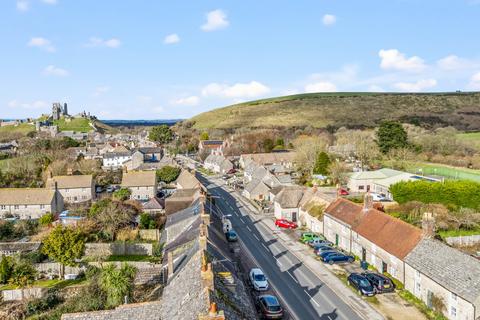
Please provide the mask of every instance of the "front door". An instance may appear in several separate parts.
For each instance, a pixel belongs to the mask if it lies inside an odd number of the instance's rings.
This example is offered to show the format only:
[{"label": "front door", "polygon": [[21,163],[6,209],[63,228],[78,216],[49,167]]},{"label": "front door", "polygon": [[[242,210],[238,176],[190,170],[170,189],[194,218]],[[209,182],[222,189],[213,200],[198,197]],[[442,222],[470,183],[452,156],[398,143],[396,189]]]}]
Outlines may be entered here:
[{"label": "front door", "polygon": [[297,214],[296,212],[292,212],[291,217],[291,221],[293,222],[297,222]]},{"label": "front door", "polygon": [[362,261],[366,261],[366,249],[364,248],[362,248]]},{"label": "front door", "polygon": [[337,234],[335,234],[335,245],[338,246],[339,244],[339,235]]},{"label": "front door", "polygon": [[388,267],[387,263],[386,263],[382,261],[382,273],[388,272]]}]

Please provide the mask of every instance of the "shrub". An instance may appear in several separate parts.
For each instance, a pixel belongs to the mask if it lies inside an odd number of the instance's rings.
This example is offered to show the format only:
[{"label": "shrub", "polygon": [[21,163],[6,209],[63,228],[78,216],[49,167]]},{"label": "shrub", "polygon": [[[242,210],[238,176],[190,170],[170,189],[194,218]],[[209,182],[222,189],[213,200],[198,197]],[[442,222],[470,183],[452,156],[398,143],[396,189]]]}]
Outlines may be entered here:
[{"label": "shrub", "polygon": [[43,226],[51,224],[54,220],[54,215],[51,213],[47,213],[45,214],[39,218],[39,221],[40,225],[44,225]]},{"label": "shrub", "polygon": [[176,180],[180,173],[181,169],[177,167],[167,166],[165,166],[160,169],[156,171],[157,176],[159,180],[164,182],[167,183],[174,182],[172,181]]},{"label": "shrub", "polygon": [[155,229],[156,227],[156,223],[154,219],[147,213],[144,213],[140,215],[140,223],[139,225],[141,229]]},{"label": "shrub", "polygon": [[122,201],[126,200],[130,198],[131,192],[128,188],[121,188],[113,193],[114,198],[115,198]]},{"label": "shrub", "polygon": [[394,198],[398,203],[403,204],[410,201],[419,201],[425,203],[440,203],[449,206],[460,207],[464,207],[476,209],[480,209],[480,183],[467,180],[448,180],[442,183],[423,181],[404,181],[397,183],[390,187],[390,190]]}]

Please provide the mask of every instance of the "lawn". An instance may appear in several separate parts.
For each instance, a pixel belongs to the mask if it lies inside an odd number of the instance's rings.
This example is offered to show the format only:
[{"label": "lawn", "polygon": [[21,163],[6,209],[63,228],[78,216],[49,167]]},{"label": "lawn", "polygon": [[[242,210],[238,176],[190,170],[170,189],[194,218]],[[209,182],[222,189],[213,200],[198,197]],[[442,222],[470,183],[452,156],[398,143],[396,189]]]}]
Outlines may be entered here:
[{"label": "lawn", "polygon": [[90,126],[90,120],[85,118],[76,118],[69,120],[71,121],[66,121],[63,117],[62,119],[54,121],[54,124],[57,125],[60,131],[67,131],[88,132],[94,129]]},{"label": "lawn", "polygon": [[[68,286],[79,284],[85,281],[85,279],[69,280],[54,279],[52,280],[38,280],[34,282],[31,286],[32,287],[53,288],[57,288],[59,289],[64,288]],[[18,288],[14,285],[8,284],[0,287],[0,290],[10,290]]]},{"label": "lawn", "polygon": [[35,126],[31,124],[26,123],[22,123],[16,126],[12,125],[13,126],[6,126],[0,127],[0,135],[5,134],[15,134],[26,135],[30,132],[34,132],[35,130]]},{"label": "lawn", "polygon": [[443,239],[447,238],[448,237],[470,236],[473,235],[480,235],[480,228],[476,228],[478,229],[464,230],[441,230],[437,232],[442,238]]},{"label": "lawn", "polygon": [[109,261],[126,261],[124,262],[133,261],[142,261],[149,262],[152,260],[152,256],[146,255],[112,255],[106,260]]},{"label": "lawn", "polygon": [[457,135],[457,138],[468,143],[470,143],[478,147],[480,147],[480,132],[471,132],[469,133],[462,133]]}]

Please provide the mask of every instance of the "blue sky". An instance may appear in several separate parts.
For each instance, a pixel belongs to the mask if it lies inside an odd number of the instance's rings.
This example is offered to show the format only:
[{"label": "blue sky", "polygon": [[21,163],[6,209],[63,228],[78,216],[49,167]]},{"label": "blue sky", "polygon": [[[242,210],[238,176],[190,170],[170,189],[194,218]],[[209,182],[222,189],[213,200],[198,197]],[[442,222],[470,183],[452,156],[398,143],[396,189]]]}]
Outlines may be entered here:
[{"label": "blue sky", "polygon": [[49,112],[53,101],[68,102],[71,113],[87,110],[103,119],[149,119],[186,118],[207,110],[238,102],[267,97],[306,92],[339,91],[431,91],[480,90],[480,0],[319,0],[165,1],[141,0],[1,0],[0,5],[0,38],[2,43],[0,65],[0,119],[34,116]]}]

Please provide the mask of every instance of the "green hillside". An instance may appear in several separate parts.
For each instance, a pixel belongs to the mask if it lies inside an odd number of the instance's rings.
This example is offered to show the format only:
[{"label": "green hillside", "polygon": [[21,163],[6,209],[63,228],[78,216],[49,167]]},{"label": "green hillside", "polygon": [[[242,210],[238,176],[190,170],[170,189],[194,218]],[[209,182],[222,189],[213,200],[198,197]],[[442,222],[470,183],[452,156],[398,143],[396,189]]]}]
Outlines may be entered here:
[{"label": "green hillside", "polygon": [[189,120],[194,122],[194,127],[200,129],[217,128],[221,129],[245,127],[256,128],[294,127],[302,127],[309,126],[319,128],[330,126],[339,127],[343,126],[352,127],[375,127],[381,120],[389,119],[429,126],[453,126],[460,130],[480,130],[480,92],[473,93],[428,93],[422,94],[382,93],[322,93],[304,94],[252,101],[217,109],[197,115]]},{"label": "green hillside", "polygon": [[58,126],[60,132],[61,131],[69,131],[84,132],[88,132],[92,130],[92,128],[90,125],[90,120],[85,118],[75,118],[68,121],[66,119],[62,118],[59,120],[54,121],[54,124]]}]

